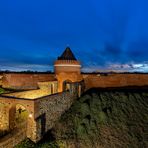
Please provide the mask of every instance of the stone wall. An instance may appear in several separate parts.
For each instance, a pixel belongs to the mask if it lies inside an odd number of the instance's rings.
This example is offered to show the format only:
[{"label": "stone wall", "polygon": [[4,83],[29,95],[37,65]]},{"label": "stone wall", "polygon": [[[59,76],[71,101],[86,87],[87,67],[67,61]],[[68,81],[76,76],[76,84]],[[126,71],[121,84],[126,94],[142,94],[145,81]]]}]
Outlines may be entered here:
[{"label": "stone wall", "polygon": [[64,81],[68,81],[66,80],[73,82],[79,82],[83,80],[83,78],[81,74],[71,72],[67,73],[61,72],[63,73],[56,74],[56,77],[58,81],[58,92],[62,92],[63,90],[63,85]]},{"label": "stone wall", "polygon": [[2,79],[3,75],[1,73],[0,75],[0,87],[2,84]]},{"label": "stone wall", "polygon": [[[34,101],[32,100],[27,99],[23,99],[7,97],[0,96],[0,105],[2,106],[0,110],[1,111],[0,114],[0,130],[9,130],[14,128],[15,126],[15,119],[16,105],[22,105],[27,111],[29,115],[32,115],[32,118],[27,117],[29,118],[28,119],[29,123],[31,123],[33,119],[34,117],[33,118],[34,112]],[[28,128],[29,132],[29,133],[33,133],[34,132],[29,129]],[[28,124],[28,127],[32,126],[30,125],[32,124]],[[31,119],[31,122],[30,121]]]},{"label": "stone wall", "polygon": [[105,88],[106,87],[116,87],[133,86],[143,86],[148,85],[148,74],[110,74],[106,76],[104,76],[93,74],[84,74],[83,76],[85,84],[86,90],[90,88],[101,87]]},{"label": "stone wall", "polygon": [[[47,131],[51,129],[63,113],[70,108],[70,107],[74,101],[78,96],[78,92],[79,86],[82,84],[76,83],[71,83],[71,89],[68,91],[38,98],[32,99],[17,98],[13,96],[0,96],[0,102],[1,106],[7,106],[6,108],[6,112],[3,107],[0,113],[4,113],[0,117],[0,130],[11,130],[15,129],[15,118],[16,106],[17,104],[21,105],[27,110],[28,114],[27,125],[27,129],[26,136],[32,140],[32,141],[37,142],[42,138]],[[4,129],[3,125],[4,126],[6,127]]]},{"label": "stone wall", "polygon": [[37,132],[36,139],[33,139],[35,142],[40,140],[44,135],[47,131],[53,127],[55,123],[65,111],[69,109],[72,104],[77,97],[77,94],[75,94],[68,92],[64,92],[62,93],[61,93],[49,96],[44,97],[41,99],[39,99],[35,100],[35,116],[36,126],[35,124],[36,132]]},{"label": "stone wall", "polygon": [[2,87],[6,88],[19,89],[36,89],[38,88],[38,84],[37,84],[38,82],[53,81],[55,80],[55,78],[54,74],[23,74],[12,73],[8,74],[4,74],[2,80]]},{"label": "stone wall", "polygon": [[58,74],[63,72],[66,73],[70,73],[68,72],[80,74],[81,72],[81,65],[79,61],[71,60],[57,60],[56,62],[55,60],[54,66],[54,70],[55,74]]},{"label": "stone wall", "polygon": [[4,103],[0,102],[0,130],[2,130],[7,131],[9,128],[9,119],[8,121],[9,117],[9,103]]},{"label": "stone wall", "polygon": [[20,98],[21,100],[21,98],[25,99],[23,98],[28,99],[34,99],[39,98],[45,96],[49,96],[47,95],[58,93],[58,82],[56,81],[53,81],[49,82],[40,82],[38,83],[39,87],[40,88],[36,90],[32,90],[17,92],[5,94],[2,95],[5,96]]},{"label": "stone wall", "polygon": [[24,127],[20,129],[17,129],[13,132],[4,137],[5,138],[0,139],[0,148],[12,148],[18,144],[26,138],[26,126],[22,126]]}]

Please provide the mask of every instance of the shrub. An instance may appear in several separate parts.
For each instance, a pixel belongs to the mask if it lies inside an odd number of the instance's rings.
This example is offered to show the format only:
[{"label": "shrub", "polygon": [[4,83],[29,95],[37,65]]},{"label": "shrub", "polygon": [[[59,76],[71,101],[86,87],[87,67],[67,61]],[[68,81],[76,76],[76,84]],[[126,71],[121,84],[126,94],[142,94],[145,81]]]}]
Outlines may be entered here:
[{"label": "shrub", "polygon": [[6,91],[2,88],[0,88],[0,94],[4,93]]}]

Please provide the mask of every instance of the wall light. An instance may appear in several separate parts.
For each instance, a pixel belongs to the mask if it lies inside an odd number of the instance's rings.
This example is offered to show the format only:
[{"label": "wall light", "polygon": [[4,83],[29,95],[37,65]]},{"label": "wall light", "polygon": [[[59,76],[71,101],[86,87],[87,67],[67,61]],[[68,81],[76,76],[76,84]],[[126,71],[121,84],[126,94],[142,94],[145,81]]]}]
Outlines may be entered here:
[{"label": "wall light", "polygon": [[29,113],[29,118],[32,118],[33,117],[32,112],[30,115]]}]

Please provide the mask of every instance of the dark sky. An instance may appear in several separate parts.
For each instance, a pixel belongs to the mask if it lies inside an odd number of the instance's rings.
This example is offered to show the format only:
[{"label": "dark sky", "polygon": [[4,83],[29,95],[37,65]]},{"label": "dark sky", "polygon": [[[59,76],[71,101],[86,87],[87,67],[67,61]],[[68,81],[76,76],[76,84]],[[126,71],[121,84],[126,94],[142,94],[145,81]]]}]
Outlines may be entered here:
[{"label": "dark sky", "polygon": [[63,51],[68,44],[76,56],[83,64],[83,70],[87,71],[102,70],[111,70],[136,71],[141,71],[148,72],[148,0],[1,0],[0,3],[0,69],[2,70],[6,69],[11,70],[33,70],[44,71],[51,70],[54,61]]}]

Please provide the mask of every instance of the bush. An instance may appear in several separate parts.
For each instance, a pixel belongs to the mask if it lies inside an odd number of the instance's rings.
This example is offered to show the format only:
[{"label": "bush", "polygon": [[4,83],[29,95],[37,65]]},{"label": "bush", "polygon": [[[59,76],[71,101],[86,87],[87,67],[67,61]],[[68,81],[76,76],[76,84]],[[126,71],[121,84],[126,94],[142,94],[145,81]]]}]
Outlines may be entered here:
[{"label": "bush", "polygon": [[0,94],[4,93],[6,91],[2,88],[0,88]]}]

